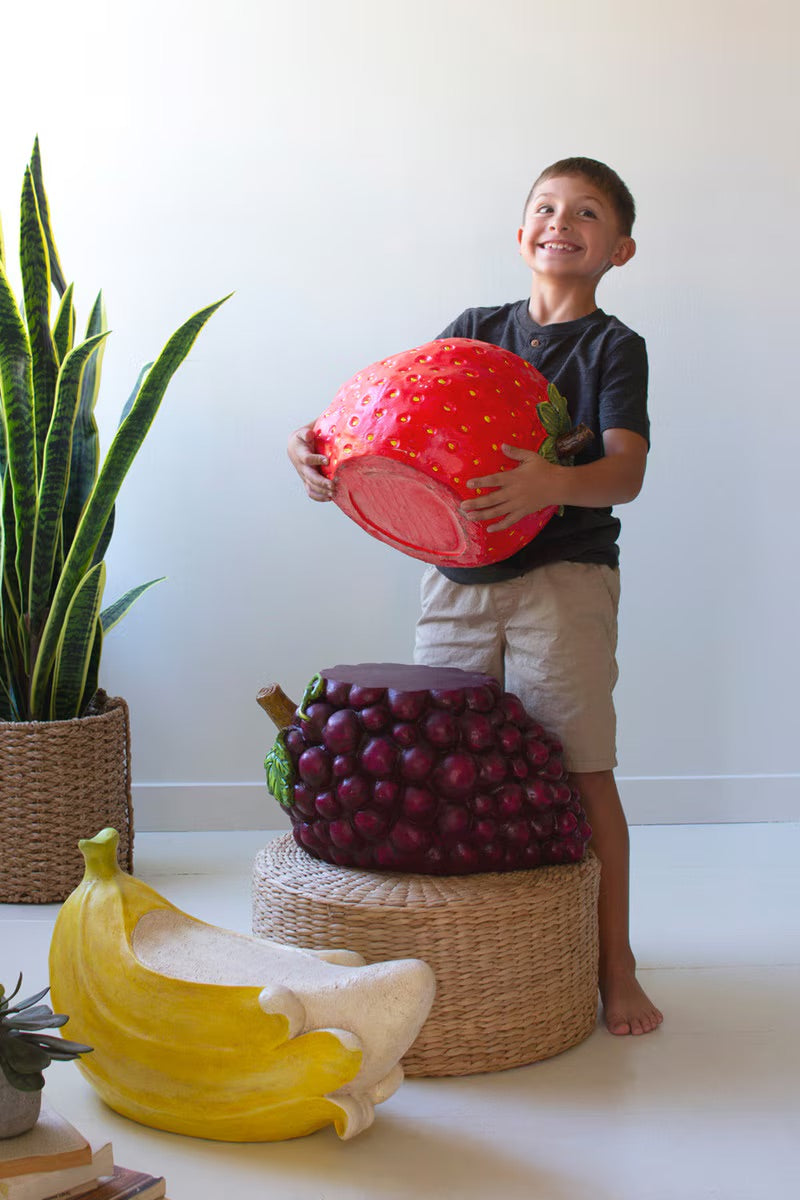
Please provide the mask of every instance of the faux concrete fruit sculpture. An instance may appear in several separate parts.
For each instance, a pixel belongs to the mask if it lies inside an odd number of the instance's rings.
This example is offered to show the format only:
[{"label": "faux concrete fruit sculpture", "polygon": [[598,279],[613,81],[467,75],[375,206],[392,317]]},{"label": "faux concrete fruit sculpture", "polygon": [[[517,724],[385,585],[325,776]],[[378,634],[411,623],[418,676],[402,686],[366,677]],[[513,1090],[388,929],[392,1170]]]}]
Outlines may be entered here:
[{"label": "faux concrete fruit sculpture", "polygon": [[506,558],[534,538],[557,511],[553,506],[529,515],[506,530],[489,534],[485,522],[470,521],[460,510],[461,502],[481,493],[465,487],[469,479],[511,469],[518,465],[501,450],[503,443],[538,452],[552,462],[569,462],[593,437],[585,425],[571,432],[566,400],[528,361],[494,345],[470,339],[436,340],[372,364],[347,381],[315,424],[315,450],[329,458],[323,473],[334,481],[334,502],[372,536],[417,559],[456,566],[486,565]]},{"label": "faux concrete fruit sculpture", "polygon": [[70,1012],[69,1033],[89,1041],[95,1052],[77,1065],[111,1108],[141,1123],[168,1131],[226,1141],[268,1141],[301,1136],[332,1123],[341,1138],[350,1138],[373,1123],[374,1105],[388,1098],[404,1079],[399,1060],[413,1042],[429,1012],[434,994],[433,971],[420,960],[408,959],[365,966],[361,956],[345,951],[305,951],[237,934],[202,922],[182,912],[148,886],[119,870],[116,859],[117,833],[109,828],[80,845],[87,865],[84,879],[61,908],[52,937],[50,956],[51,991],[56,1004]]},{"label": "faux concrete fruit sculpture", "polygon": [[290,815],[296,842],[316,857],[337,865],[436,874],[506,871],[582,860],[591,832],[578,795],[567,780],[559,742],[529,716],[517,696],[504,692],[494,678],[457,669],[393,664],[328,667],[312,679],[297,710],[277,685],[261,690],[258,699],[280,730],[266,761],[268,788]]}]

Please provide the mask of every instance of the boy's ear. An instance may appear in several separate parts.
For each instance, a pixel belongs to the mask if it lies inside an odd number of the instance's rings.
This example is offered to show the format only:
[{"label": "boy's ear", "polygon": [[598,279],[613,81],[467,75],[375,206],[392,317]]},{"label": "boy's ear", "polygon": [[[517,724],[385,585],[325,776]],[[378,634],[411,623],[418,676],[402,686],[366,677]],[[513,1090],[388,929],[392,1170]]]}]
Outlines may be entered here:
[{"label": "boy's ear", "polygon": [[636,251],[636,244],[633,238],[629,236],[624,236],[620,240],[616,249],[612,255],[611,260],[611,265],[619,267],[625,265],[634,255]]}]

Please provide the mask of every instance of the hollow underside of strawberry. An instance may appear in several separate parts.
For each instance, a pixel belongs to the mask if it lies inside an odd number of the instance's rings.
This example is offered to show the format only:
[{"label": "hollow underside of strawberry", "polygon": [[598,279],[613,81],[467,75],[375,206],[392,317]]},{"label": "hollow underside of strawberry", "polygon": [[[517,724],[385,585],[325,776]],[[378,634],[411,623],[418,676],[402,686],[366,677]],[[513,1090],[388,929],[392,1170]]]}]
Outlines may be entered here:
[{"label": "hollow underside of strawberry", "polygon": [[557,442],[571,430],[566,402],[533,366],[515,354],[481,341],[457,338],[434,341],[374,363],[348,380],[315,424],[316,449],[330,460],[324,472],[334,483],[334,499],[341,509],[370,535],[408,555],[429,562],[461,566],[484,565],[503,560],[534,538],[557,511],[553,506],[529,515],[507,530],[489,533],[484,522],[469,521],[459,508],[464,500],[481,493],[466,487],[468,479],[511,469],[516,465],[501,449],[503,443],[538,452],[551,461],[561,461]]}]

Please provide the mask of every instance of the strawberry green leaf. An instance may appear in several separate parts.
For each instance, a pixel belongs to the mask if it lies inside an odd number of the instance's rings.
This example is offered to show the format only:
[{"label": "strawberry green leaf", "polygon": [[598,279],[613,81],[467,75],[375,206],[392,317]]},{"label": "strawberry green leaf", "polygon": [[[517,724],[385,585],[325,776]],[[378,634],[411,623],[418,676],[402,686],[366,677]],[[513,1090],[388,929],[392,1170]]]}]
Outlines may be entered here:
[{"label": "strawberry green leaf", "polygon": [[557,438],[563,431],[561,418],[555,407],[550,402],[541,402],[536,407],[537,413],[545,431],[551,438]]},{"label": "strawberry green leaf", "polygon": [[556,438],[551,435],[544,440],[539,448],[538,453],[549,462],[555,465],[560,465],[560,460],[557,453],[556,442]]},{"label": "strawberry green leaf", "polygon": [[566,399],[562,396],[553,382],[548,384],[548,399],[558,413],[563,426],[560,432],[566,432],[570,427],[571,423]]}]

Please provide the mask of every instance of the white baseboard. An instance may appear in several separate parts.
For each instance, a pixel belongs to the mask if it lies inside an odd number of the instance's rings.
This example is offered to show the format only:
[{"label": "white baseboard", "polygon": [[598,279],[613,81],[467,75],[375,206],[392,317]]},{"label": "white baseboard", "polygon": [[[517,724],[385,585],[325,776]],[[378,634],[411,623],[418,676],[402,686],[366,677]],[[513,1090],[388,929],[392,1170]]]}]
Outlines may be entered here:
[{"label": "white baseboard", "polygon": [[181,783],[142,783],[133,785],[134,826],[139,832],[162,831],[265,830],[288,829],[292,826],[288,815],[268,792],[265,783],[217,783],[185,782]]},{"label": "white baseboard", "polygon": [[[618,784],[630,825],[664,824],[731,823],[800,821],[800,774],[727,776],[618,777]],[[133,786],[135,828],[140,831],[263,830],[289,829],[289,818],[267,791],[264,783],[186,783],[141,783]]]},{"label": "white baseboard", "polygon": [[618,777],[618,785],[629,823],[633,825],[662,824],[697,824],[772,822],[787,822],[800,821],[800,774],[773,774],[769,775],[643,777]]}]

